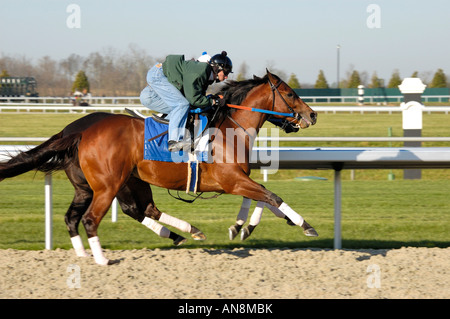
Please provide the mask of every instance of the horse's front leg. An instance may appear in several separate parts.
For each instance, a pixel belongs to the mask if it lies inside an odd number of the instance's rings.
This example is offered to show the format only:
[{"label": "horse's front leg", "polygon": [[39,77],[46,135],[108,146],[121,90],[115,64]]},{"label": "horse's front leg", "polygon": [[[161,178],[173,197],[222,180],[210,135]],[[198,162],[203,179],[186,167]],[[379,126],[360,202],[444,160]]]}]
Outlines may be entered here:
[{"label": "horse's front leg", "polygon": [[236,223],[229,228],[229,239],[233,240],[241,230],[241,240],[244,240],[250,236],[253,231],[260,222],[265,203],[261,202],[257,203],[255,208],[250,219],[249,225],[243,228],[242,227],[245,223],[247,221],[249,210],[251,206],[251,199],[244,197],[241,206],[240,210],[236,219]]},{"label": "horse's front leg", "polygon": [[244,224],[247,220],[249,211],[251,204],[251,199],[244,197],[243,196],[243,200],[238,215],[236,219],[235,225],[230,226],[229,229],[229,239],[232,240],[236,237],[239,232]]},{"label": "horse's front leg", "polygon": [[260,222],[265,204],[264,202],[257,202],[256,206],[254,210],[250,219],[249,225],[242,229],[241,236],[241,240],[244,240],[249,237],[256,227]]},{"label": "horse's front leg", "polygon": [[187,239],[181,236],[176,233],[171,231],[154,220],[150,218],[146,218],[145,213],[144,213],[149,203],[153,203],[152,192],[150,186],[146,183],[137,178],[131,176],[118,192],[116,196],[123,212],[148,228],[154,232],[154,233],[163,238],[169,238],[173,240],[173,244],[177,246],[183,244]]},{"label": "horse's front leg", "polygon": [[306,236],[318,236],[318,235],[314,228],[307,223],[302,216],[297,213],[286,203],[278,196],[261,185],[250,179],[247,175],[242,172],[237,171],[233,178],[229,178],[227,183],[226,180],[220,184],[227,193],[243,196],[253,200],[260,201],[276,207],[296,225],[302,227]]}]

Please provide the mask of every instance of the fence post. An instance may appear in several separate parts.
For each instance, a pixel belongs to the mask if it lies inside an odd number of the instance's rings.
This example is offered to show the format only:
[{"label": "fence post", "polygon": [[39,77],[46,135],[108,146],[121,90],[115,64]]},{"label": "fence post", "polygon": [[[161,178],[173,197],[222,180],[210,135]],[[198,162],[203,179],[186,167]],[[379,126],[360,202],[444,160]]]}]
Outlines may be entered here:
[{"label": "fence post", "polygon": [[364,103],[364,87],[363,85],[359,85],[358,88],[358,103],[359,105],[363,105]]},{"label": "fence post", "polygon": [[53,250],[52,233],[53,216],[52,209],[52,175],[50,174],[46,174],[45,177],[45,249],[49,250]]},{"label": "fence post", "polygon": [[112,222],[117,222],[118,210],[118,202],[116,196],[112,202],[111,208],[112,210]]},{"label": "fence post", "polygon": [[[420,78],[405,78],[399,88],[403,95],[404,102],[401,103],[400,107],[402,111],[404,137],[421,137],[422,125],[422,112],[425,107],[421,102],[421,97],[426,87],[422,82]],[[404,179],[421,179],[421,169],[404,169]],[[421,142],[413,141],[404,141],[404,147],[421,147]]]},{"label": "fence post", "polygon": [[334,249],[342,249],[342,234],[341,223],[342,193],[341,170],[340,168],[335,168],[334,175]]}]

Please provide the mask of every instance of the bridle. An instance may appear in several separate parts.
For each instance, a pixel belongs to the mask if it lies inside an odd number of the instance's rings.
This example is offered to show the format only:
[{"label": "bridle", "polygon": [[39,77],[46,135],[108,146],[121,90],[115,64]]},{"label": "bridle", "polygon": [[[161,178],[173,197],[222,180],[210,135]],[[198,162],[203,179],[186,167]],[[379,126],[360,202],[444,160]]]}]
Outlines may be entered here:
[{"label": "bridle", "polygon": [[300,114],[294,111],[294,110],[286,101],[279,91],[278,88],[283,82],[281,79],[275,86],[271,81],[269,77],[268,79],[268,82],[271,88],[272,92],[272,97],[273,95],[272,102],[272,111],[274,110],[275,106],[275,92],[277,92],[283,102],[293,116],[289,116],[287,117],[292,117],[298,121],[300,121],[302,118]]},{"label": "bridle", "polygon": [[[275,86],[272,82],[268,77],[268,82],[270,86],[272,93],[272,107],[271,111],[257,108],[253,108],[245,106],[227,104],[228,107],[262,113],[269,114],[269,118],[274,115],[283,116],[285,119],[285,121],[289,121],[286,119],[290,117],[300,122],[302,117],[299,113],[295,112],[293,108],[288,104],[282,95],[279,91],[278,88],[283,82],[281,79]],[[274,111],[276,94],[275,92],[277,92],[283,102],[288,109],[292,113],[288,113],[278,112]],[[235,124],[241,128],[245,131],[241,125],[229,115],[226,116]],[[293,122],[292,120],[288,122]]]}]

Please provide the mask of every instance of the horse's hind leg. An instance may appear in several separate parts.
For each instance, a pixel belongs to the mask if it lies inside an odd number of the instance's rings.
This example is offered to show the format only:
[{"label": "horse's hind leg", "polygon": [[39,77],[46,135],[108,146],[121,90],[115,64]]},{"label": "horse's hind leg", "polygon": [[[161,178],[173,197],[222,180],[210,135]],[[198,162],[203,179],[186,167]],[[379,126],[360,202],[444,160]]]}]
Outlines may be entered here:
[{"label": "horse's hind leg", "polygon": [[155,203],[150,203],[147,207],[145,214],[147,216],[143,223],[148,220],[150,216],[163,223],[174,227],[184,232],[188,232],[194,240],[205,240],[206,238],[203,232],[194,226],[185,221],[172,216],[162,212],[153,204]]},{"label": "horse's hind leg", "polygon": [[110,261],[104,256],[97,233],[98,227],[101,221],[107,212],[111,204],[116,192],[112,190],[104,190],[95,192],[90,205],[88,209],[82,218],[82,222],[87,234],[90,247],[94,258],[96,263],[102,265],[108,265],[115,262]]},{"label": "horse's hind leg", "polygon": [[80,235],[79,237],[78,227],[83,215],[88,208],[92,200],[93,195],[92,191],[84,177],[84,176],[80,169],[72,165],[66,169],[66,174],[74,187],[75,193],[73,200],[65,215],[65,222],[71,239],[72,245],[78,257],[87,257],[88,255],[85,250]]},{"label": "horse's hind leg", "polygon": [[149,184],[131,175],[129,179],[122,187],[119,191],[116,196],[123,212],[134,219],[143,224],[161,237],[165,238],[169,238],[173,240],[174,245],[180,245],[186,241],[186,239],[176,233],[171,231],[154,220],[150,218],[146,218],[145,211],[148,205],[153,203],[152,192]]},{"label": "horse's hind leg", "polygon": [[150,185],[136,177],[130,175],[130,177],[126,184],[121,189],[122,194],[119,193],[119,204],[121,200],[125,203],[131,198],[135,198],[134,203],[139,203],[140,208],[136,210],[137,214],[134,218],[158,234],[162,237],[168,237],[173,239],[175,245],[180,245],[185,241],[183,237],[172,232],[155,221],[158,221],[176,228],[184,232],[190,233],[194,240],[205,240],[206,236],[199,229],[187,222],[162,212],[157,208],[153,200]]},{"label": "horse's hind leg", "polygon": [[80,236],[78,232],[78,226],[81,220],[83,215],[89,206],[91,202],[92,198],[92,193],[87,191],[82,191],[76,190],[74,198],[68,210],[65,215],[65,222],[71,238],[72,245],[74,249],[77,256],[82,257],[87,257],[88,255],[85,250]]}]

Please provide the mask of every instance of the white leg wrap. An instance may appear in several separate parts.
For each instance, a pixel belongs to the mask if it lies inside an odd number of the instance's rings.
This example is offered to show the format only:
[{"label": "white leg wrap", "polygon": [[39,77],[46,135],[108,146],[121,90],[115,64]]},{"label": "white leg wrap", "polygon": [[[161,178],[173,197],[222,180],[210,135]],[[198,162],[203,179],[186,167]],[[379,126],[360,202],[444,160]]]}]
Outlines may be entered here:
[{"label": "white leg wrap", "polygon": [[88,239],[89,244],[94,257],[96,263],[100,265],[107,265],[108,263],[108,259],[104,257],[103,253],[98,236],[95,236]]},{"label": "white leg wrap", "polygon": [[285,216],[285,214],[278,208],[274,206],[267,204],[266,205],[276,216],[280,218],[284,218]]},{"label": "white leg wrap", "polygon": [[148,228],[155,232],[155,233],[161,237],[165,238],[169,238],[170,232],[170,230],[165,227],[154,220],[150,218],[147,217],[146,216],[142,222],[143,226],[144,225]]},{"label": "white leg wrap", "polygon": [[296,225],[301,226],[303,225],[304,219],[285,203],[283,202],[278,208]]},{"label": "white leg wrap", "polygon": [[264,202],[260,202],[258,201],[255,208],[250,220],[249,224],[253,226],[255,226],[259,224],[261,219],[265,203]]},{"label": "white leg wrap", "polygon": [[166,224],[174,227],[184,232],[190,233],[191,229],[191,225],[185,221],[179,219],[171,216],[164,213],[162,213],[160,219],[159,217],[159,221]]},{"label": "white leg wrap", "polygon": [[87,257],[89,256],[85,250],[82,241],[81,237],[78,234],[77,236],[71,237],[71,242],[77,256],[80,257]]},{"label": "white leg wrap", "polygon": [[236,222],[238,225],[242,225],[247,221],[249,210],[251,206],[251,199],[247,198],[244,197],[241,206],[240,210],[238,214]]}]

